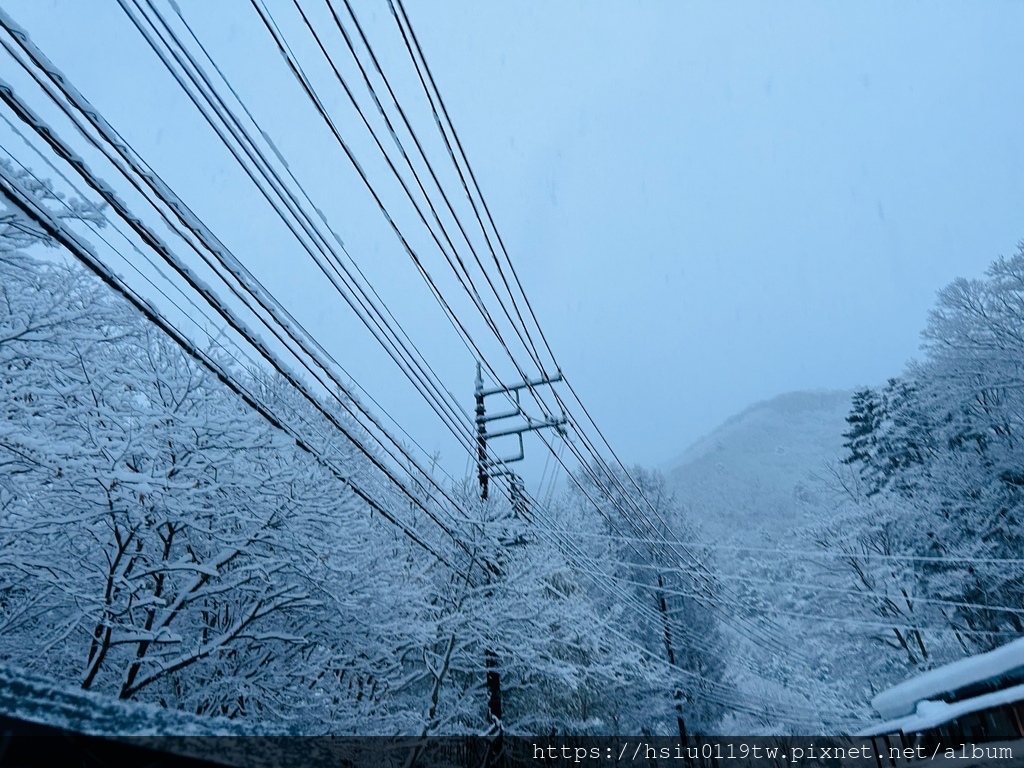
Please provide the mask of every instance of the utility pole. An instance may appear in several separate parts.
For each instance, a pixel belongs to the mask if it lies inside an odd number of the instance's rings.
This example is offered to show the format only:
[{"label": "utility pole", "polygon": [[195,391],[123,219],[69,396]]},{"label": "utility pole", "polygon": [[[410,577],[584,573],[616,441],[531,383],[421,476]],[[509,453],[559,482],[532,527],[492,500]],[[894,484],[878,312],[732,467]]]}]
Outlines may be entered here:
[{"label": "utility pole", "polygon": [[[508,476],[512,509],[519,516],[525,518],[528,512],[522,479],[504,465],[525,459],[523,433],[550,427],[562,432],[567,421],[566,417],[535,419],[524,413],[520,399],[520,391],[553,384],[562,380],[560,373],[552,377],[527,380],[519,384],[485,389],[483,385],[482,366],[478,361],[476,369],[475,392],[475,413],[478,480],[481,500],[488,500],[490,478],[502,475]],[[496,739],[490,750],[489,762],[494,762],[493,757],[501,755],[503,714],[498,655],[488,648],[485,652],[486,683],[488,694],[488,711],[491,722],[497,729]],[[519,450],[516,456],[490,460],[487,455],[487,441],[492,438],[518,436]],[[513,409],[490,415],[486,414],[485,397],[500,394],[514,398]],[[525,424],[488,432],[488,423],[518,417],[524,418]]]},{"label": "utility pole", "polygon": [[[477,468],[481,499],[487,500],[489,492],[489,478],[503,474],[510,477],[510,490],[513,506],[526,507],[522,491],[523,483],[517,475],[504,467],[508,464],[525,459],[523,433],[551,427],[562,433],[568,420],[564,417],[536,419],[526,414],[521,405],[520,394],[522,390],[553,384],[562,381],[561,372],[554,376],[528,380],[518,384],[485,389],[483,385],[482,368],[478,361],[475,385],[475,412],[477,455]],[[519,447],[518,454],[510,457],[491,459],[487,457],[487,440],[514,435],[518,437]],[[484,398],[499,394],[514,398],[513,410],[487,415]],[[489,432],[488,423],[522,416],[526,423]]]},{"label": "utility pole", "polygon": [[478,361],[476,369],[475,392],[475,418],[477,430],[477,456],[478,478],[481,499],[485,501],[488,497],[488,489],[489,477],[487,471],[486,443],[487,439],[484,395],[481,365]]},{"label": "utility pole", "polygon": [[[659,572],[657,577],[658,583],[658,591],[657,595],[659,611],[662,615],[664,640],[669,663],[672,667],[676,667],[676,661],[672,641],[671,631],[665,592],[663,575]],[[677,723],[681,744],[687,745],[687,735],[681,701],[682,693],[678,688],[673,695],[676,702],[675,707],[677,711]]]}]

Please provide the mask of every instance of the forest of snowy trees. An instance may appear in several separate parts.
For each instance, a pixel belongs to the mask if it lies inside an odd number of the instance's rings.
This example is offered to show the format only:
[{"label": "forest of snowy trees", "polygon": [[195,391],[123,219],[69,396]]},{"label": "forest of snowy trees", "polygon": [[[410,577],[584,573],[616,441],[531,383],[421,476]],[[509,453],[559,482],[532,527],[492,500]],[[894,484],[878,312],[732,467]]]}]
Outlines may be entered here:
[{"label": "forest of snowy trees", "polygon": [[[816,522],[761,559],[735,595],[724,601],[711,551],[658,472],[588,467],[545,509],[514,512],[507,499],[479,500],[472,482],[448,487],[449,506],[420,483],[415,500],[393,484],[374,455],[359,446],[361,429],[336,408],[351,437],[342,436],[283,379],[256,367],[242,368],[215,344],[209,348],[259,402],[301,427],[315,457],[257,413],[196,360],[87,272],[67,262],[51,241],[10,207],[0,222],[0,661],[5,668],[113,697],[302,733],[411,734],[482,733],[490,729],[487,672],[500,672],[505,733],[619,734],[696,732],[836,730],[880,688],[963,655],[991,649],[1023,633],[1024,559],[1021,555],[1024,457],[1019,436],[1024,402],[1024,250],[995,262],[983,279],[956,281],[941,292],[924,333],[924,357],[882,387],[861,389],[851,400],[844,455],[821,478]],[[427,509],[445,516],[462,545],[433,558],[402,530]],[[729,627],[725,610],[784,629],[793,654],[758,646]],[[58,206],[53,191],[21,172],[20,183],[62,216],[103,226],[103,212],[80,200]],[[657,522],[642,536],[622,523],[622,510],[641,500]],[[835,622],[807,620],[811,606],[834,605]],[[338,467],[380,506],[373,508],[338,476]]]},{"label": "forest of snowy trees", "polygon": [[[1024,452],[1021,441],[1024,394],[1024,246],[1012,257],[997,260],[981,280],[958,279],[942,291],[924,334],[925,358],[879,390],[858,391],[851,410],[847,463],[856,470],[863,514],[856,528],[863,547],[878,550],[899,543],[899,550],[917,556],[898,575],[865,570],[868,579],[887,590],[900,589],[899,612],[937,629],[936,638],[923,631],[902,632],[894,626],[893,639],[910,665],[927,666],[952,643],[959,652],[990,650],[1024,633],[1021,608],[1024,591],[1021,550],[1024,492]],[[917,605],[914,596],[926,597],[933,602]]]},{"label": "forest of snowy trees", "polygon": [[925,357],[880,389],[857,392],[849,419],[847,464],[856,470],[859,517],[850,521],[864,550],[882,552],[894,549],[916,556],[897,572],[863,567],[864,585],[885,591],[892,601],[877,603],[878,615],[898,617],[935,628],[936,632],[894,629],[891,637],[901,657],[918,668],[929,666],[952,645],[955,653],[990,650],[1024,633],[1024,573],[1022,555],[1024,511],[1024,446],[1021,442],[1024,411],[1024,244],[1014,256],[993,262],[983,280],[958,279],[942,290],[923,335]]},{"label": "forest of snowy trees", "polygon": [[814,701],[826,719],[859,708],[864,719],[872,717],[865,705],[873,694],[902,680],[954,660],[998,647],[1024,634],[1024,553],[1022,546],[1024,506],[1024,244],[1012,257],[997,259],[980,279],[957,279],[940,292],[922,335],[922,357],[881,387],[859,389],[852,397],[844,436],[845,455],[825,464],[816,490],[823,501],[813,512],[816,521],[783,544],[781,559],[766,558],[759,566],[761,581],[748,588],[752,600],[765,611],[776,611],[800,647],[800,657],[777,659],[754,653],[750,665],[806,694],[800,700]]},{"label": "forest of snowy trees", "polygon": [[[198,714],[245,719],[294,733],[416,734],[481,733],[488,730],[487,658],[501,676],[504,730],[509,733],[675,733],[680,716],[692,730],[713,731],[731,691],[723,673],[723,649],[708,602],[713,578],[710,561],[695,563],[701,578],[660,568],[668,552],[612,534],[621,501],[610,497],[614,483],[582,483],[551,506],[543,529],[511,513],[507,498],[481,502],[470,485],[448,489],[463,516],[452,524],[466,549],[449,548],[443,561],[431,556],[219,381],[214,375],[82,268],[68,264],[53,243],[11,205],[0,228],[0,665],[64,685]],[[337,433],[279,377],[239,365],[212,347],[252,394],[294,425],[396,520],[416,521],[417,509],[355,444]],[[674,540],[692,535],[658,474],[639,473],[640,484]],[[19,182],[55,210],[102,227],[103,213],[79,200],[60,207],[52,191],[21,172]],[[425,494],[424,509],[441,503]]]}]

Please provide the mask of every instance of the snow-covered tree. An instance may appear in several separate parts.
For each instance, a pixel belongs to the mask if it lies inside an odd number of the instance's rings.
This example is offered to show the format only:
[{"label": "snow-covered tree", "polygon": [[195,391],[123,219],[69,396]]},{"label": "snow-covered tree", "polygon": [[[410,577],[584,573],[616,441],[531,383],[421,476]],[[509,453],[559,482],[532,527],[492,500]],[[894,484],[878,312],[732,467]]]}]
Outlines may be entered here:
[{"label": "snow-covered tree", "polygon": [[[473,555],[459,558],[460,568],[433,568],[434,585],[424,626],[433,626],[434,635],[422,648],[421,689],[427,712],[422,733],[495,732],[497,727],[509,734],[559,733],[563,734],[604,733],[617,727],[606,711],[625,705],[617,695],[620,689],[643,678],[646,666],[641,653],[618,640],[615,625],[627,614],[622,607],[604,613],[604,603],[597,602],[559,536],[552,536],[549,526],[564,510],[531,509],[527,503],[515,504],[497,494],[484,503],[467,484],[454,489],[463,510],[470,516],[461,532]],[[491,673],[500,679],[501,724],[490,721]]]},{"label": "snow-covered tree", "polygon": [[[590,524],[581,529],[593,531],[590,559],[619,593],[595,589],[594,598],[605,611],[623,610],[628,618],[618,625],[623,635],[617,642],[640,649],[648,666],[658,667],[658,673],[649,670],[623,686],[618,699],[624,706],[613,715],[620,731],[678,733],[681,720],[690,733],[714,729],[733,690],[725,675],[725,643],[712,607],[717,594],[711,553],[693,545],[695,530],[660,474],[636,466],[628,472],[605,466],[577,473],[578,484],[570,491],[569,502]],[[641,533],[627,522],[627,515],[643,520]]]},{"label": "snow-covered tree", "polygon": [[[425,599],[410,571],[408,546],[330,473],[240,401],[197,363],[80,269],[27,256],[18,249],[47,241],[12,213],[0,235],[0,436],[0,660],[123,698],[148,700],[201,713],[254,717],[301,730],[400,731],[413,729],[400,700],[407,682],[396,659],[406,646],[419,645],[417,613]],[[280,381],[258,371],[234,371],[272,408],[330,435],[314,411]],[[321,448],[348,470],[371,481],[369,465],[343,438],[319,438]],[[41,183],[32,188],[43,201],[59,199]],[[78,202],[71,208],[88,216],[96,209]]]},{"label": "snow-covered tree", "polygon": [[[102,206],[80,198],[67,196],[54,190],[51,180],[38,177],[28,169],[17,167],[8,160],[0,158],[0,165],[8,176],[14,179],[24,191],[46,206],[54,219],[68,221],[86,221],[100,228],[105,225]],[[56,243],[49,235],[22,213],[16,205],[9,203],[0,215],[0,255],[22,252],[27,248],[38,245],[56,247]]]},{"label": "snow-covered tree", "polygon": [[915,384],[904,378],[892,378],[878,391],[868,388],[859,390],[853,395],[851,411],[847,418],[850,428],[842,435],[847,439],[843,446],[849,451],[842,462],[855,467],[860,478],[867,486],[866,493],[869,497],[888,487],[907,497],[913,496],[915,475],[911,470],[924,464],[935,452],[934,434],[927,414],[921,409]]},{"label": "snow-covered tree", "polygon": [[[845,539],[878,555],[892,552],[917,558],[871,568],[854,556],[848,561],[862,590],[883,595],[877,605],[883,617],[908,619],[912,604],[916,620],[957,642],[931,644],[960,651],[988,649],[1024,632],[1024,568],[1019,563],[1024,546],[1024,451],[1020,438],[1024,409],[1024,245],[1013,257],[996,260],[983,279],[958,279],[942,290],[923,334],[925,356],[879,392],[859,392],[850,415],[846,460],[867,484],[870,499],[855,503],[857,524],[844,523]],[[942,659],[928,654],[925,634],[893,629],[911,665],[927,668]],[[920,598],[933,601],[930,609]]]}]

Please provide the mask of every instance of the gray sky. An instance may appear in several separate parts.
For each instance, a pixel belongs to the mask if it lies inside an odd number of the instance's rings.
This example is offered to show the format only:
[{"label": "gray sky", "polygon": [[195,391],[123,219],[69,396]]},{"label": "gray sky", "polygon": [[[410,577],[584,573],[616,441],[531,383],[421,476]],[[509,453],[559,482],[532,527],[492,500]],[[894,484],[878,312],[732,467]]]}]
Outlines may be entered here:
[{"label": "gray sky", "polygon": [[[1011,253],[1024,234],[1024,88],[1018,53],[1024,3],[750,3],[407,0],[410,16],[517,270],[562,367],[623,460],[660,466],[730,415],[757,400],[795,389],[852,387],[884,381],[914,355],[935,292],[957,275],[978,276],[997,255]],[[457,477],[467,470],[464,456],[278,226],[112,0],[11,0],[3,5],[59,67],[400,423]],[[473,358],[455,336],[340,150],[298,90],[248,1],[193,2],[181,8],[418,346],[468,410],[472,403]],[[444,262],[415,222],[338,87],[302,32],[291,2],[267,2],[357,153],[445,291],[458,295]],[[433,126],[384,0],[359,0],[355,6],[418,131],[429,135]],[[531,442],[529,475],[538,476],[546,452]],[[305,0],[325,35],[330,31],[320,1]],[[4,53],[3,78],[21,83]],[[508,381],[516,374],[487,346]]]}]

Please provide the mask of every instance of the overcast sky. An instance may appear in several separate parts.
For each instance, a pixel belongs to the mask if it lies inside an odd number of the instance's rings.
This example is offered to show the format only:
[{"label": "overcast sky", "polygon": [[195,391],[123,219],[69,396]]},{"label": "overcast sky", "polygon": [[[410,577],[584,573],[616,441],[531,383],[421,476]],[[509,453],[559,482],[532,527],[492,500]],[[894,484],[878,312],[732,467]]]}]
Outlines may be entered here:
[{"label": "overcast sky", "polygon": [[[1024,84],[1020,62],[1021,3],[632,2],[407,0],[409,15],[527,294],[563,369],[623,460],[662,466],[727,417],[756,401],[796,389],[846,388],[883,382],[913,357],[936,291],[957,276],[981,276],[987,264],[1024,238]],[[467,470],[466,458],[280,227],[274,227],[253,190],[112,0],[5,0],[4,7],[89,99],[404,427],[456,477]],[[471,409],[474,364],[338,146],[303,96],[248,1],[180,2],[183,13],[288,160],[359,264],[452,392]],[[302,29],[290,1],[267,3],[323,92],[338,124],[401,221],[414,222],[335,82]],[[385,0],[353,3],[416,126],[426,136],[434,127]],[[444,279],[446,264],[410,223],[411,239],[432,273]],[[302,0],[324,35],[331,31],[322,0]],[[32,93],[4,53],[1,75]],[[528,444],[535,480],[546,452],[536,442]],[[490,351],[507,382],[516,378],[511,365]],[[5,126],[0,127],[4,146],[15,146]]]}]

